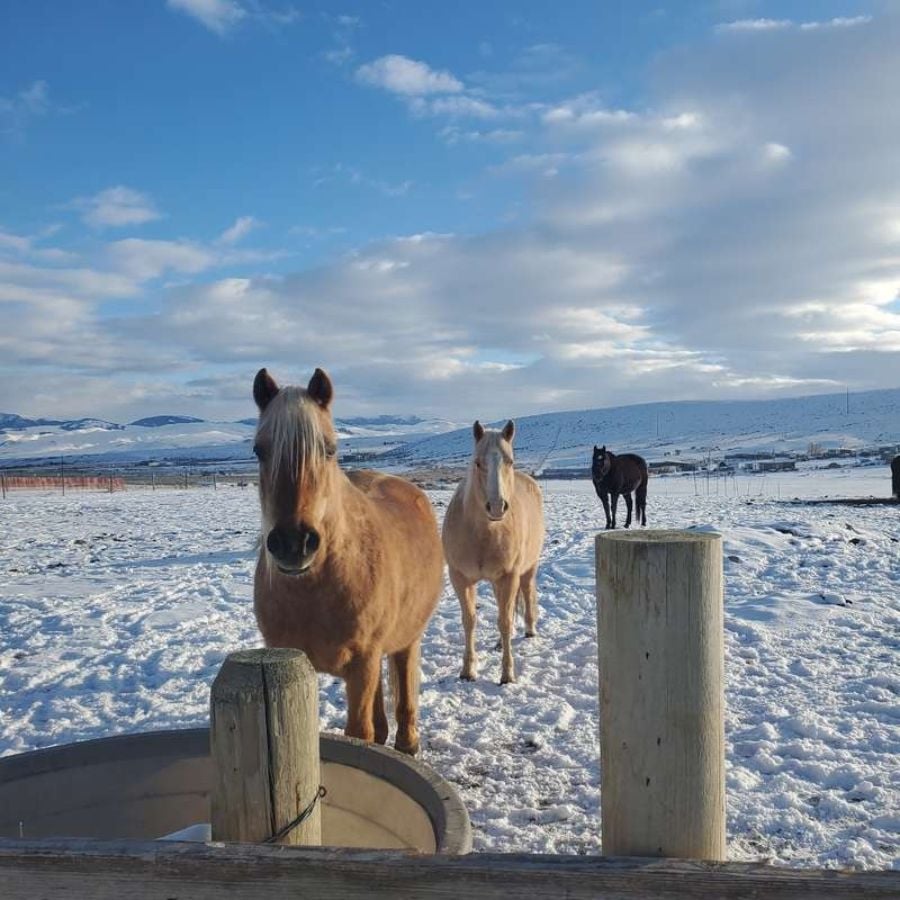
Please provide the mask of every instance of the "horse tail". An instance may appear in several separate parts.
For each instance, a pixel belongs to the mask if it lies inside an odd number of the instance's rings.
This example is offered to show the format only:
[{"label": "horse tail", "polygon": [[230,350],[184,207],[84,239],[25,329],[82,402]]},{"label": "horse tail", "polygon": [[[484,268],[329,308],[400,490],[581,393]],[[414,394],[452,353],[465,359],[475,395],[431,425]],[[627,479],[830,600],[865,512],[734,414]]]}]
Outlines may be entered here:
[{"label": "horse tail", "polygon": [[[396,661],[392,654],[388,658],[388,693],[386,698],[389,704],[390,708],[396,709],[397,703],[401,695],[400,690],[399,673]],[[414,683],[411,685],[412,689],[412,696],[418,698],[420,694],[421,680],[421,663],[417,661],[416,665],[412,666]]]},{"label": "horse tail", "polygon": [[640,525],[646,525],[646,502],[648,483],[648,472],[645,468],[641,475],[641,479],[635,491],[635,495],[637,510],[637,517]]}]

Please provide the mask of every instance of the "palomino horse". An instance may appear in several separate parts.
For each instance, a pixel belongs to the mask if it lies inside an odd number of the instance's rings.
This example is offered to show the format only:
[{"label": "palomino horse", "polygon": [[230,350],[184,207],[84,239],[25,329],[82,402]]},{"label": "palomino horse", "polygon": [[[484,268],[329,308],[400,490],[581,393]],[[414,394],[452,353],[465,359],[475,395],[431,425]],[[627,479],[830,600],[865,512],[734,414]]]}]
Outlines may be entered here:
[{"label": "palomino horse", "polygon": [[[632,490],[635,496],[637,524],[646,525],[646,502],[648,479],[648,469],[645,460],[636,454],[624,454],[618,455],[606,450],[605,444],[601,449],[594,445],[592,463],[592,478],[597,494],[603,505],[606,518],[606,529],[616,528],[616,514],[619,495],[624,495],[627,511],[625,528],[630,527],[632,516]],[[612,508],[610,513],[610,493],[612,497]]]},{"label": "palomino horse", "polygon": [[397,722],[396,749],[415,755],[419,745],[417,725],[420,641],[435,607],[442,587],[443,561],[436,520],[427,495],[405,480],[368,471],[345,472],[338,467],[336,440],[330,408],[333,394],[332,381],[318,368],[305,389],[288,386],[281,389],[263,368],[254,380],[253,395],[260,412],[254,449],[259,461],[262,537],[254,584],[254,607],[259,627],[267,646],[303,649],[316,670],[344,679],[348,706],[346,735],[385,744],[388,736],[381,672],[383,655],[388,655]]},{"label": "palomino horse", "polygon": [[526,637],[535,636],[537,615],[536,573],[544,539],[543,503],[540,488],[530,476],[514,470],[512,442],[516,426],[510,420],[501,431],[485,430],[477,420],[473,429],[475,441],[474,452],[467,474],[456,490],[447,510],[442,531],[442,539],[451,582],[459,598],[465,635],[465,651],[461,679],[475,680],[477,672],[475,641],[476,608],[475,601],[477,581],[491,581],[498,608],[498,622],[503,653],[501,684],[515,681],[511,641],[518,600],[524,610]]}]

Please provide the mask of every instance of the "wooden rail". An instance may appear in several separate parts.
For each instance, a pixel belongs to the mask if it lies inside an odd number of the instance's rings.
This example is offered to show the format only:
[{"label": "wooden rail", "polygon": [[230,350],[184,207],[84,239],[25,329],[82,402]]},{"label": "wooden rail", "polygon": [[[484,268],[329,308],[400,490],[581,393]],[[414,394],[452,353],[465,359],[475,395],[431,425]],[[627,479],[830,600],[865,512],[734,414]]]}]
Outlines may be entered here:
[{"label": "wooden rail", "polygon": [[284,900],[290,896],[325,900],[370,900],[480,898],[526,897],[530,900],[625,900],[691,898],[794,900],[900,898],[900,872],[859,872],[778,868],[760,864],[716,863],[683,860],[514,854],[473,854],[453,857],[247,844],[130,843],[75,840],[17,841],[0,839],[0,896],[7,900],[32,900],[49,897],[90,898],[94,900],[220,900],[237,896],[249,900]]}]

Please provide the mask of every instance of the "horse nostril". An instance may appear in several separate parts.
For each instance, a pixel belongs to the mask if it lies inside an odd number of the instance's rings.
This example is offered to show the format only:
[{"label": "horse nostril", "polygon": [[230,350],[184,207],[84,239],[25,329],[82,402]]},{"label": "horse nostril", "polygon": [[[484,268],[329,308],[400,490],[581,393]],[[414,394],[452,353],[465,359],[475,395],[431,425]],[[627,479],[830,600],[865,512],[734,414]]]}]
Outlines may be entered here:
[{"label": "horse nostril", "polygon": [[311,555],[316,551],[320,544],[320,535],[315,529],[311,529],[306,531],[303,537],[303,545],[304,555]]},{"label": "horse nostril", "polygon": [[279,532],[275,529],[274,529],[269,532],[266,541],[266,545],[269,552],[274,556],[278,556],[282,553],[283,545]]},{"label": "horse nostril", "polygon": [[503,500],[502,503],[502,509],[504,513],[508,511],[509,507],[509,503],[505,500]]},{"label": "horse nostril", "polygon": [[491,511],[491,505],[489,501],[488,501],[485,506],[486,509],[489,514]]}]

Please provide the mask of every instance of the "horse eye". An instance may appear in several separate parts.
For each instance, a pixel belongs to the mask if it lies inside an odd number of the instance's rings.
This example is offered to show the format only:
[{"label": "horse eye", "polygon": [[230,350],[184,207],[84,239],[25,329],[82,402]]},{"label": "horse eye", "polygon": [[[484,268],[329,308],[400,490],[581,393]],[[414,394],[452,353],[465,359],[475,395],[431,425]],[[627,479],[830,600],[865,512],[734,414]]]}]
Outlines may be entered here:
[{"label": "horse eye", "polygon": [[325,453],[326,457],[330,459],[334,458],[337,454],[337,446],[329,444],[325,446]]}]

